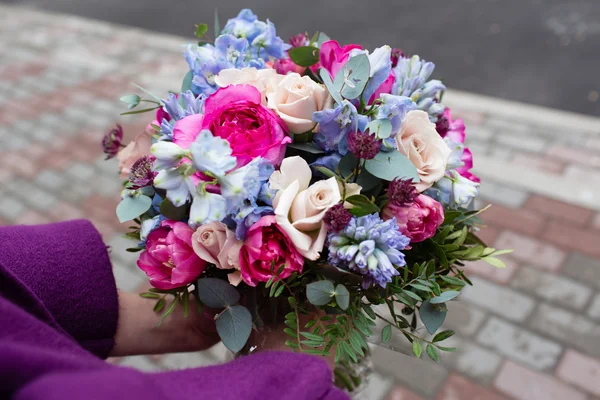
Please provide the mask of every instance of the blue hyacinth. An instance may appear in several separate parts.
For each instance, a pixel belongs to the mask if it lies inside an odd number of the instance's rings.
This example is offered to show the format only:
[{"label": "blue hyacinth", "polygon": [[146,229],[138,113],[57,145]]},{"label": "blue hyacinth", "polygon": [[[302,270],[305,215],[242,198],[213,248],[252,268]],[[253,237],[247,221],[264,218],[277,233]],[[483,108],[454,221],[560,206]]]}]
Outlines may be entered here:
[{"label": "blue hyacinth", "polygon": [[400,251],[406,248],[411,240],[400,233],[395,218],[385,221],[380,218],[377,213],[369,215],[358,217],[353,217],[347,226],[340,233],[330,233],[328,237],[329,247],[329,262],[336,267],[343,268],[358,272],[366,277],[362,285],[366,288],[373,283],[385,288],[387,283],[391,282],[393,276],[399,275],[397,268],[405,265],[404,254]]}]

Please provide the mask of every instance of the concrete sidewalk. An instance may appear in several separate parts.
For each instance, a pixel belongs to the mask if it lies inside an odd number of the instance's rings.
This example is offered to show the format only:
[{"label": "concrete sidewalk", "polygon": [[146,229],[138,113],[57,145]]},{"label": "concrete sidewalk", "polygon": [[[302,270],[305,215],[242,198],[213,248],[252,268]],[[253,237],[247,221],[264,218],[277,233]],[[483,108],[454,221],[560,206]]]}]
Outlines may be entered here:
[{"label": "concrete sidewalk", "polygon": [[[454,341],[460,351],[444,358],[439,365],[375,347],[373,353],[377,372],[370,387],[370,399],[381,399],[392,389],[391,399],[461,399],[572,400],[600,398],[600,124],[600,119],[452,91],[444,99],[454,112],[466,120],[469,144],[475,156],[476,172],[483,177],[481,202],[495,204],[483,217],[489,225],[483,237],[497,248],[515,248],[502,271],[478,263],[467,268],[476,286],[466,291],[460,301],[452,302],[448,327],[457,331]],[[36,224],[76,218],[91,218],[111,247],[117,283],[122,290],[142,290],[147,278],[135,266],[136,255],[124,252],[129,243],[119,235],[126,229],[118,223],[114,212],[119,196],[119,182],[115,161],[104,162],[99,143],[103,133],[119,121],[130,138],[145,127],[147,117],[118,117],[124,108],[117,97],[136,90],[128,84],[132,81],[163,97],[169,89],[178,88],[187,68],[179,46],[192,38],[173,37],[74,17],[37,12],[10,6],[0,6],[0,224]],[[118,359],[111,361],[150,371],[215,363],[225,358],[222,346],[203,353]]]}]

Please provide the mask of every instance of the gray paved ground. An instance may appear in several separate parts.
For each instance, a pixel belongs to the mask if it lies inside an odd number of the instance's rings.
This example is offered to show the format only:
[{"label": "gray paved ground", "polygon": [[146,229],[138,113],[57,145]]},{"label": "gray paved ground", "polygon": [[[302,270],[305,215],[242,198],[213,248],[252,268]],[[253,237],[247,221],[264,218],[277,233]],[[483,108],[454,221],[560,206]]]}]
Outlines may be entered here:
[{"label": "gray paved ground", "polygon": [[29,5],[37,8],[65,12],[158,31],[190,36],[195,23],[212,21],[213,10],[218,7],[223,20],[234,15],[243,7],[250,7],[262,18],[271,18],[284,38],[303,30],[313,31],[322,30],[343,42],[356,42],[371,47],[386,43],[423,56],[436,62],[439,72],[452,87],[467,91],[600,116],[600,55],[600,0],[375,0],[369,1],[347,0],[305,0],[292,2],[277,0],[100,0],[0,0],[6,3]]}]

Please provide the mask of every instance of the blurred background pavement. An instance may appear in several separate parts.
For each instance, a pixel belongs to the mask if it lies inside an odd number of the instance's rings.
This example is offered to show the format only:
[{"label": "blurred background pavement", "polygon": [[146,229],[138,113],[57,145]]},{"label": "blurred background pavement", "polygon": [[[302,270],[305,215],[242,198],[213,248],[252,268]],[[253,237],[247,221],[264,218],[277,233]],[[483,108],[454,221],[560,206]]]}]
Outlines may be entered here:
[{"label": "blurred background pavement", "polygon": [[[564,68],[548,53],[525,56],[543,60],[552,77],[543,75],[521,55],[515,59],[510,50],[518,51],[519,40],[505,47],[490,34],[460,36],[461,53],[473,47],[473,67],[452,66],[454,55],[443,52],[455,45],[441,27],[462,23],[466,31],[474,30],[493,9],[501,19],[501,2],[472,2],[470,14],[459,14],[445,1],[445,15],[402,2],[407,17],[396,8],[385,13],[375,7],[338,14],[346,23],[326,24],[334,9],[325,16],[301,16],[300,5],[271,9],[264,4],[253,7],[261,18],[271,16],[283,38],[301,29],[315,30],[322,27],[332,36],[373,46],[387,42],[435,61],[449,86],[578,111],[584,115],[450,89],[444,100],[466,122],[468,143],[475,156],[475,172],[483,178],[480,204],[495,204],[483,217],[489,225],[482,236],[493,247],[514,249],[502,271],[481,263],[467,266],[475,286],[464,292],[459,301],[451,302],[447,327],[458,332],[452,340],[460,350],[444,357],[439,365],[374,346],[373,353],[376,371],[369,389],[369,399],[395,399],[588,400],[600,398],[600,148],[600,124],[595,101],[590,101],[584,87],[587,68],[597,61],[598,36],[593,20],[596,3],[568,2],[589,11],[578,14],[585,22],[581,40],[560,45],[561,35],[545,33],[557,52],[574,52]],[[126,227],[118,223],[114,211],[120,196],[116,162],[103,160],[100,143],[101,135],[119,121],[130,139],[144,128],[150,115],[119,117],[124,108],[117,97],[136,90],[128,84],[133,81],[161,96],[178,87],[187,68],[179,46],[194,38],[157,34],[156,30],[190,33],[194,23],[212,20],[213,4],[204,4],[196,16],[175,0],[168,14],[141,2],[54,2],[45,2],[39,10],[0,4],[0,224],[36,224],[76,218],[90,218],[111,247],[116,279],[121,290],[145,290],[147,277],[135,267],[136,255],[124,251],[130,244],[120,236]],[[116,359],[110,361],[150,371],[222,362],[226,352],[219,346],[202,353]],[[43,11],[43,7],[79,12],[131,24],[141,21],[154,32]],[[542,15],[530,16],[541,1],[515,10],[511,20],[517,27],[534,32]],[[414,24],[401,35],[376,18],[393,11]],[[222,22],[240,8],[220,3]],[[417,41],[416,34],[428,36],[433,43],[425,47]],[[502,68],[489,65],[491,55],[506,62]],[[499,34],[517,35],[510,26],[501,24]],[[367,25],[366,15],[379,22]],[[476,9],[488,10],[476,19]],[[555,2],[542,2],[554,10]],[[532,96],[540,89],[545,96]]]}]

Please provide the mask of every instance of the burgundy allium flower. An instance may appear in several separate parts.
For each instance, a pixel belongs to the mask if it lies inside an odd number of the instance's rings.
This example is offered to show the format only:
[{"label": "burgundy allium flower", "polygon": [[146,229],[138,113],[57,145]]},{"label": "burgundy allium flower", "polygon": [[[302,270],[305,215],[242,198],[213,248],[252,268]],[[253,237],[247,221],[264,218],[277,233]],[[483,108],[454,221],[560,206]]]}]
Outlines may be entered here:
[{"label": "burgundy allium flower", "polygon": [[390,182],[387,191],[388,199],[390,203],[396,206],[401,207],[409,206],[419,194],[413,184],[411,179],[404,180],[396,178]]},{"label": "burgundy allium flower", "polygon": [[392,64],[392,68],[397,66],[399,59],[405,57],[405,55],[401,49],[397,48],[392,48],[391,57]]},{"label": "burgundy allium flower", "polygon": [[117,124],[116,127],[105,134],[102,140],[103,151],[106,155],[106,160],[110,159],[116,156],[118,152],[122,142],[123,138],[123,131],[121,126]]},{"label": "burgundy allium flower", "polygon": [[338,203],[330,208],[325,214],[323,218],[324,223],[328,227],[330,231],[337,232],[341,231],[347,226],[351,219],[352,215],[349,210],[345,209],[343,203]]},{"label": "burgundy allium flower", "polygon": [[129,179],[130,188],[134,190],[149,186],[153,184],[153,181],[157,173],[152,170],[153,160],[148,156],[144,156],[139,159],[132,165],[130,174]]},{"label": "burgundy allium flower", "polygon": [[378,154],[381,147],[381,140],[377,139],[375,135],[367,132],[350,132],[347,138],[348,150],[358,158],[367,160],[372,159]]},{"label": "burgundy allium flower", "polygon": [[300,33],[296,35],[295,35],[290,38],[289,42],[295,49],[295,47],[299,47],[306,46],[306,42],[308,41],[308,35],[305,33]]},{"label": "burgundy allium flower", "polygon": [[446,115],[446,113],[439,115],[436,124],[436,130],[441,137],[445,137],[448,132],[450,127],[450,123]]}]

